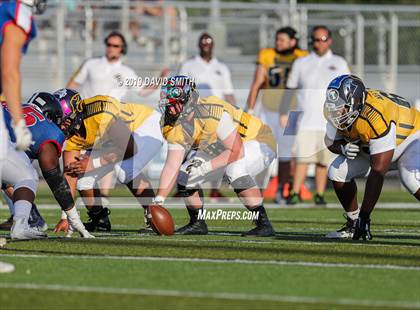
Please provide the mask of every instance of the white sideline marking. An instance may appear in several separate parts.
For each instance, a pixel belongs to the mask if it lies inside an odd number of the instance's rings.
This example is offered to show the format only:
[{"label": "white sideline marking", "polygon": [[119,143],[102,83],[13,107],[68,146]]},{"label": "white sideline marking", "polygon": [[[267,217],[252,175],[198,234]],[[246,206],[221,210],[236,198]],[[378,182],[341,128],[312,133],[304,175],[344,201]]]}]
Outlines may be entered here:
[{"label": "white sideline marking", "polygon": [[136,288],[120,288],[98,287],[74,286],[53,284],[13,283],[0,283],[0,288],[11,288],[37,290],[64,291],[73,292],[104,293],[128,295],[184,297],[195,298],[234,300],[262,301],[285,302],[297,303],[320,304],[352,305],[359,306],[395,307],[412,308],[418,308],[420,303],[416,302],[379,301],[375,300],[339,299],[320,298],[299,296],[287,296],[263,294],[227,293],[190,292],[175,290],[156,290]]},{"label": "white sideline marking", "polygon": [[[316,206],[312,203],[304,203],[291,206],[287,205],[281,205],[272,203],[268,203],[263,206],[268,209],[315,209],[315,208],[320,210],[325,209],[342,209],[341,204],[329,204],[325,207]],[[110,208],[115,209],[139,209],[141,208],[137,201],[130,201],[130,197],[121,199],[119,198],[110,198]],[[420,210],[420,204],[416,203],[378,203],[377,209],[409,209]],[[210,202],[205,204],[205,208],[209,209],[216,208],[230,209],[231,208],[244,208],[240,202],[236,203],[220,203]],[[168,209],[185,209],[185,203],[178,203],[170,202],[165,205]],[[40,209],[51,209],[60,210],[59,206],[52,204],[41,204],[36,206]],[[77,204],[77,208],[84,208],[82,204]]]},{"label": "white sideline marking", "polygon": [[61,259],[65,258],[78,259],[92,259],[96,260],[98,259],[144,261],[159,261],[182,262],[205,263],[236,264],[243,264],[274,265],[298,266],[309,267],[341,268],[381,269],[394,270],[405,270],[420,271],[420,266],[387,265],[358,264],[342,263],[325,263],[317,262],[295,261],[258,260],[234,259],[221,259],[199,258],[166,257],[140,256],[120,256],[98,255],[52,255],[30,254],[0,254],[0,257],[11,257],[34,258],[54,258]]}]

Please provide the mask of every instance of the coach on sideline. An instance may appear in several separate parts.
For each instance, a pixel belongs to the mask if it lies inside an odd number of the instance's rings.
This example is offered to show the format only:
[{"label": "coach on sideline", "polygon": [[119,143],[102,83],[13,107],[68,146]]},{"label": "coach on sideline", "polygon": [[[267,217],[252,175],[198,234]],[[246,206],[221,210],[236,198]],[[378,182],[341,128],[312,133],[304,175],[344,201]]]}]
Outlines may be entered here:
[{"label": "coach on sideline", "polygon": [[[316,186],[315,204],[323,205],[326,204],[323,194],[326,186],[327,178],[327,166],[329,163],[332,155],[329,150],[325,147],[324,138],[326,127],[326,120],[323,114],[323,104],[325,100],[325,91],[330,81],[339,75],[348,74],[349,70],[347,62],[342,57],[333,54],[330,48],[332,42],[331,31],[325,26],[316,26],[312,29],[311,38],[311,43],[313,50],[308,56],[299,58],[294,62],[286,85],[288,89],[298,89],[297,94],[297,109],[300,115],[296,140],[295,144],[296,164],[297,162],[293,183],[293,187],[287,200],[287,204],[296,204],[299,200],[299,191],[300,187],[304,182],[306,177],[308,164],[316,164],[315,180]],[[287,108],[281,111],[281,115],[287,114],[288,110],[286,103],[282,108]]]},{"label": "coach on sideline", "polygon": [[[105,55],[101,57],[94,57],[86,60],[73,75],[66,87],[72,89],[77,89],[81,94],[82,98],[89,98],[98,95],[104,95],[111,96],[121,101],[130,88],[139,87],[142,85],[137,85],[138,77],[134,70],[122,62],[122,57],[128,52],[128,46],[124,36],[119,32],[113,31],[105,38],[104,43],[106,47]],[[156,89],[159,85],[147,85],[139,90],[139,96],[147,96]],[[165,68],[161,73],[160,77],[168,76],[169,70]]]}]

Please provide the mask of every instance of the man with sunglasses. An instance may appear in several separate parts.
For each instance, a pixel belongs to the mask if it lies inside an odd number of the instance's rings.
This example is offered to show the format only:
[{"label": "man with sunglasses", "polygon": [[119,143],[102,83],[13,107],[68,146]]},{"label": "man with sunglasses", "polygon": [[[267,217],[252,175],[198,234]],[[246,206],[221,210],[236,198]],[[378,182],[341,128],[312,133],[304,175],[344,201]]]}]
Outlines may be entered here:
[{"label": "man with sunglasses", "polygon": [[[99,95],[105,95],[113,97],[120,100],[126,95],[129,89],[140,86],[134,82],[138,80],[138,76],[133,69],[122,62],[122,57],[127,54],[128,46],[125,37],[119,32],[113,31],[105,38],[104,43],[106,48],[104,56],[91,58],[85,61],[73,75],[66,87],[70,89],[79,90],[82,98],[87,98]],[[146,96],[156,89],[158,85],[151,85],[146,87],[142,87],[138,93],[141,96]],[[163,77],[168,74],[168,69],[163,69],[160,76]]]},{"label": "man with sunglasses", "polygon": [[[326,186],[327,176],[327,167],[330,161],[332,155],[324,144],[324,139],[326,124],[326,120],[323,114],[323,105],[325,98],[325,90],[331,80],[340,75],[349,74],[349,69],[347,63],[342,57],[333,54],[330,48],[333,43],[330,30],[325,26],[320,25],[313,28],[311,35],[311,43],[313,50],[308,56],[297,59],[293,64],[287,83],[287,88],[297,90],[297,112],[299,115],[296,140],[295,144],[296,166],[292,190],[287,200],[287,204],[295,204],[300,201],[299,188],[304,182],[306,177],[309,164],[316,164],[315,176],[316,194],[314,197],[315,204],[320,205],[326,204],[323,194]],[[287,115],[291,101],[289,97],[288,103],[282,104],[280,115]]]}]

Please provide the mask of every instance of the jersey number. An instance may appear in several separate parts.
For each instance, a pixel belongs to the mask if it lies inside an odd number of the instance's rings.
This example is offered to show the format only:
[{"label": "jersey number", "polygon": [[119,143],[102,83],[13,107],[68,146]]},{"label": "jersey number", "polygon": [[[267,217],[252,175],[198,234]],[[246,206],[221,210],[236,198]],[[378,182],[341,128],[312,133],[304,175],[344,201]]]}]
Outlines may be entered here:
[{"label": "jersey number", "polygon": [[22,108],[25,120],[27,127],[30,127],[35,125],[38,121],[41,122],[45,120],[45,118],[42,113],[41,113],[33,108],[28,106]]},{"label": "jersey number", "polygon": [[278,87],[281,83],[282,82],[282,78],[284,78],[284,81],[287,81],[288,73],[289,75],[290,68],[285,68],[284,71],[284,77],[283,74],[281,74],[283,70],[279,67],[271,67],[268,72],[268,79],[270,87],[275,88],[273,87]]}]

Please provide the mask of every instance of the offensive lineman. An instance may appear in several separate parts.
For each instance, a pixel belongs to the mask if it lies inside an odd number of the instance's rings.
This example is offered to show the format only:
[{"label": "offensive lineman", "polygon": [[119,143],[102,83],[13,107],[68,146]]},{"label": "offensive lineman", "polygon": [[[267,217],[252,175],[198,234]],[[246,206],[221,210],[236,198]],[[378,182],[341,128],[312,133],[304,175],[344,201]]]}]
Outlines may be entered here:
[{"label": "offensive lineman", "polygon": [[[74,194],[76,186],[88,209],[89,221],[86,225],[88,231],[100,230],[105,231],[111,231],[111,224],[108,217],[109,209],[103,207],[98,185],[98,181],[110,171],[114,170],[119,181],[127,186],[132,193],[145,208],[150,204],[154,194],[149,182],[142,173],[143,168],[148,164],[159,151],[163,143],[163,139],[159,125],[160,113],[149,107],[144,105],[129,103],[123,103],[113,97],[105,96],[96,96],[82,100],[77,92],[70,89],[61,89],[54,93],[60,102],[65,114],[75,112],[78,120],[72,124],[72,136],[67,140],[65,150],[63,154],[66,177]],[[65,215],[63,215],[56,227],[55,231],[68,230],[68,225]],[[82,150],[89,151],[81,157]]]},{"label": "offensive lineman", "polygon": [[[347,214],[347,222],[343,228],[326,236],[332,238],[373,239],[370,230],[370,215],[374,208],[381,192],[386,172],[392,169],[398,169],[401,181],[405,188],[420,201],[420,180],[418,176],[420,169],[420,112],[413,107],[402,97],[377,90],[366,88],[361,79],[353,75],[343,75],[334,79],[327,88],[326,99],[324,106],[324,112],[328,121],[325,139],[329,150],[339,155],[329,167],[328,176],[332,182],[338,198]],[[361,209],[358,208],[356,184],[354,178],[368,175]]]},{"label": "offensive lineman", "polygon": [[208,230],[205,221],[198,218],[200,210],[203,211],[203,192],[200,185],[210,179],[212,174],[221,170],[227,177],[230,184],[247,209],[259,215],[256,221],[256,227],[242,235],[267,237],[275,234],[264,208],[262,194],[253,178],[267,168],[276,156],[274,138],[269,127],[257,118],[246,113],[241,109],[215,96],[200,99],[193,80],[186,76],[175,76],[170,78],[166,84],[162,86],[160,105],[162,113],[161,125],[163,134],[168,143],[168,152],[166,161],[162,171],[157,195],[153,204],[163,205],[164,201],[176,183],[180,194],[184,197],[190,218],[189,223],[177,230],[177,234],[207,234]]}]

